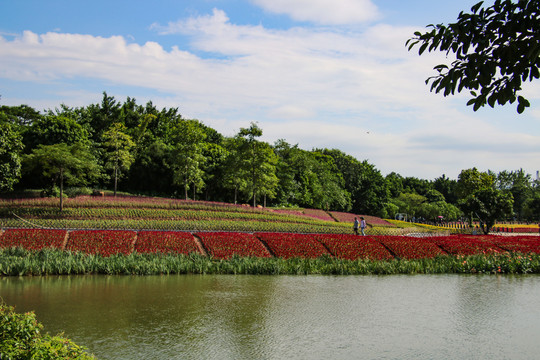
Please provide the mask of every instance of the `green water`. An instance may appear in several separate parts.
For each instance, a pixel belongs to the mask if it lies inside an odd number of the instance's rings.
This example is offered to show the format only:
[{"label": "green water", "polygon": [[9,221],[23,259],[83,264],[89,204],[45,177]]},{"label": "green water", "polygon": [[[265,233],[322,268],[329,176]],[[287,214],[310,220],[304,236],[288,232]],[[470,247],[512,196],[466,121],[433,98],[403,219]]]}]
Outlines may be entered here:
[{"label": "green water", "polygon": [[79,276],[0,278],[0,296],[19,312],[34,310],[48,332],[53,333],[64,331],[66,336],[85,346],[101,359],[414,359],[534,359],[540,354],[540,276],[471,276],[455,275],[373,276],[274,276],[183,275],[179,276]]}]

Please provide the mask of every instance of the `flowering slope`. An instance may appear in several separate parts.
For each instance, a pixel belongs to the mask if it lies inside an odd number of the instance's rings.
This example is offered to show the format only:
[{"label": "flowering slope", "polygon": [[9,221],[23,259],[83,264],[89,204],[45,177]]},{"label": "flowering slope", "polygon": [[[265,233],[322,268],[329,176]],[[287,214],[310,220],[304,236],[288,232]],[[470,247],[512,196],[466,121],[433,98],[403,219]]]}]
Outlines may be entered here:
[{"label": "flowering slope", "polygon": [[381,243],[389,249],[398,257],[404,259],[411,259],[432,258],[441,255],[445,255],[442,249],[433,242],[430,238],[416,237],[392,236],[381,236],[377,238]]},{"label": "flowering slope", "polygon": [[235,255],[246,257],[271,257],[271,255],[261,242],[254,235],[246,233],[230,232],[202,232],[194,234],[200,238],[202,244],[206,249],[209,255],[215,258],[223,259],[227,259]]},{"label": "flowering slope", "polygon": [[327,234],[323,235],[314,235],[330,252],[334,256],[338,258],[350,260],[364,259],[377,260],[389,260],[394,258],[387,249],[378,241],[374,238],[365,236],[360,237],[360,236],[348,234]]},{"label": "flowering slope", "polygon": [[454,235],[452,236],[433,237],[433,241],[445,251],[450,254],[455,255],[464,255],[483,254],[481,253],[489,254],[505,252],[493,242],[493,236],[483,236],[461,235]]},{"label": "flowering slope", "polygon": [[132,251],[132,246],[136,233],[132,231],[104,230],[78,230],[69,232],[69,239],[65,250],[77,251],[89,254],[99,254],[103,256],[108,256],[116,254],[122,254],[129,255]]},{"label": "flowering slope", "polygon": [[513,236],[509,237],[503,236],[494,236],[494,243],[501,248],[505,250],[510,252],[533,253],[540,253],[540,237],[536,236]]},{"label": "flowering slope", "polygon": [[137,236],[137,240],[135,244],[134,250],[140,253],[176,253],[189,255],[187,254],[199,251],[198,246],[196,244],[193,235],[188,232],[164,231],[140,231]]},{"label": "flowering slope", "polygon": [[66,230],[46,229],[48,230],[36,229],[7,229],[0,237],[0,248],[18,247],[22,247],[28,250],[40,250],[44,248],[56,248],[61,249],[65,240],[67,232]]},{"label": "flowering slope", "polygon": [[297,257],[308,258],[316,258],[325,255],[330,255],[324,247],[313,235],[304,234],[282,233],[255,233],[256,236],[267,244],[270,250],[276,257],[289,258]]}]

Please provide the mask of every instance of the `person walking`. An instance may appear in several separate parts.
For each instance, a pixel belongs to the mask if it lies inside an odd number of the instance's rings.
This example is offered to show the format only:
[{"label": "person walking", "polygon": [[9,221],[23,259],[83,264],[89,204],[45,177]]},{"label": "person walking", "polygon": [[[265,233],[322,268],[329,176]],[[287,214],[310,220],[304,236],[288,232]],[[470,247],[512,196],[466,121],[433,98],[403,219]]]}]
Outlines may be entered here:
[{"label": "person walking", "polygon": [[359,223],[358,219],[356,216],[354,219],[353,230],[355,235],[358,235]]},{"label": "person walking", "polygon": [[365,236],[366,221],[365,221],[364,217],[361,217],[360,226],[362,236]]}]

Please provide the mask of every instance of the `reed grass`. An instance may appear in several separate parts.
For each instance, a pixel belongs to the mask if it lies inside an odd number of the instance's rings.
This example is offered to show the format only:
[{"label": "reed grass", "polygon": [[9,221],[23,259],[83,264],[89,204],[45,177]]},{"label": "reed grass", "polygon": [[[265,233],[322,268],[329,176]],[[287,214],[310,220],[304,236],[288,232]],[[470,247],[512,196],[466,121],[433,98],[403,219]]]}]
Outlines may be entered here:
[{"label": "reed grass", "polygon": [[31,251],[20,248],[0,249],[0,276],[81,275],[88,274],[131,275],[208,274],[292,275],[379,275],[402,274],[441,274],[445,273],[468,274],[540,274],[540,254],[507,253],[490,255],[454,256],[441,256],[429,259],[377,261],[365,260],[345,260],[324,256],[315,259],[301,258],[284,259],[276,258],[233,257],[227,260],[219,260],[193,253],[188,255],[158,254],[142,254],[118,255],[106,257],[52,249],[45,249],[38,251]]}]

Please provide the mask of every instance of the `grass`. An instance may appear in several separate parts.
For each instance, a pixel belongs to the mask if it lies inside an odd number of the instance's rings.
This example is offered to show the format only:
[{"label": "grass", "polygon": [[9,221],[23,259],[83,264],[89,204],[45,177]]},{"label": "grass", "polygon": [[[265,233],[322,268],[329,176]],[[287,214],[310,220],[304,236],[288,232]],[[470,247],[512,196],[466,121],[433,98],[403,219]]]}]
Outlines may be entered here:
[{"label": "grass", "polygon": [[326,275],[360,275],[419,274],[439,274],[446,273],[469,274],[540,274],[540,254],[531,254],[509,253],[489,255],[485,254],[468,256],[440,256],[430,259],[377,261],[365,260],[345,260],[324,256],[315,259],[303,258],[259,258],[234,256],[228,260],[214,259],[194,253],[188,255],[158,254],[144,254],[116,255],[108,257],[48,249],[37,251],[30,251],[18,248],[0,250],[0,275],[7,276],[78,275],[84,274],[139,275],[200,274],[305,275],[315,274]]}]

